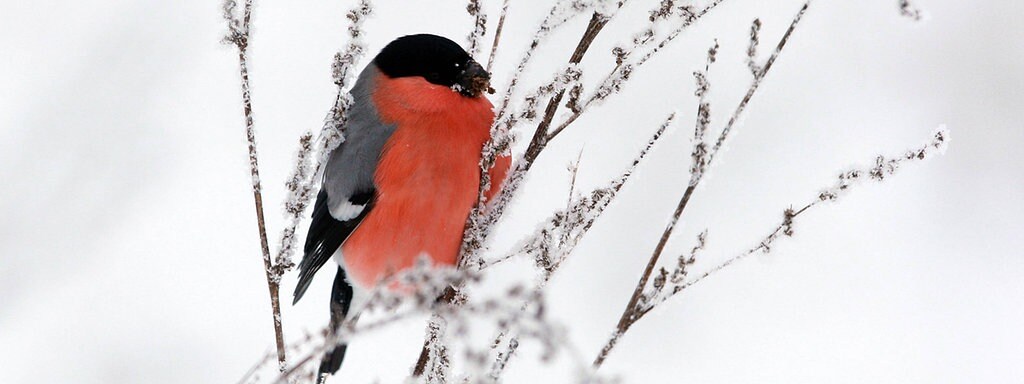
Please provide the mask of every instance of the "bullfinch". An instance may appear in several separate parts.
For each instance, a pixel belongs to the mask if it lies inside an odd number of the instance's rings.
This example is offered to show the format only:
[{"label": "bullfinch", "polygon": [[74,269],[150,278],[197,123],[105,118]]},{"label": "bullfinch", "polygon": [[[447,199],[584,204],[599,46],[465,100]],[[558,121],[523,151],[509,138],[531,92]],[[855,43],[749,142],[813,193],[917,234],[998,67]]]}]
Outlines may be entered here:
[{"label": "bullfinch", "polygon": [[[489,89],[490,74],[456,43],[440,36],[421,34],[401,37],[388,44],[360,74],[351,92],[354,102],[349,111],[344,142],[329,154],[305,243],[293,305],[303,296],[316,272],[332,257],[338,265],[330,301],[330,323],[333,328],[345,319],[353,305],[358,306],[379,281],[412,266],[421,255],[426,255],[434,266],[452,266],[456,264],[466,220],[477,199],[481,178],[479,165],[483,145],[489,138],[494,115],[492,104],[483,94]],[[340,368],[347,346],[339,345],[327,351],[321,362],[318,375],[333,374]],[[508,156],[501,156],[491,170],[492,187],[484,196],[490,199],[497,192],[510,164]]]}]

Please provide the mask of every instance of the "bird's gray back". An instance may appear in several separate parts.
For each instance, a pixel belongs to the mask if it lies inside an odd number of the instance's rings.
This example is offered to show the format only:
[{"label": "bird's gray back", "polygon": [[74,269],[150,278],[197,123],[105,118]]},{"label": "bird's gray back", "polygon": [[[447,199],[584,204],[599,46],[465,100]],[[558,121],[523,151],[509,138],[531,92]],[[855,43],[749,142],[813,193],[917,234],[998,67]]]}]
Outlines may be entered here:
[{"label": "bird's gray back", "polygon": [[395,125],[382,122],[372,98],[376,78],[380,73],[375,64],[371,63],[362,72],[352,90],[353,103],[349,113],[345,131],[345,141],[331,153],[324,174],[324,184],[328,197],[328,207],[333,217],[339,220],[346,220],[358,214],[362,207],[356,206],[349,200],[352,196],[374,192],[374,174],[384,145],[396,128]]}]

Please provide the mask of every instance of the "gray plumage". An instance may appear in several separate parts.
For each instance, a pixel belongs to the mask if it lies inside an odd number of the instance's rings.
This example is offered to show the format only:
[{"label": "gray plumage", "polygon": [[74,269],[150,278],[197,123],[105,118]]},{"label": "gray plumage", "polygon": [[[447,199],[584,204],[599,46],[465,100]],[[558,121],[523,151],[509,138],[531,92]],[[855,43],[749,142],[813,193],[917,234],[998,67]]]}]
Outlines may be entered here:
[{"label": "gray plumage", "polygon": [[352,196],[374,189],[374,174],[384,145],[396,128],[393,124],[389,125],[380,121],[377,109],[371,99],[371,92],[374,88],[374,82],[379,73],[375,65],[370,64],[360,75],[352,91],[354,102],[349,112],[348,123],[345,129],[345,142],[332,152],[325,168],[323,188],[328,194],[328,205],[333,217],[339,220],[349,220],[351,215],[344,214]]},{"label": "gray plumage", "polygon": [[[294,294],[293,304],[299,301],[311,283],[314,275],[335,253],[373,207],[376,193],[374,175],[384,145],[396,129],[395,125],[384,124],[380,119],[372,98],[376,78],[380,72],[372,63],[360,75],[352,90],[353,101],[345,128],[345,141],[331,153],[325,167],[322,186],[315,203],[311,222],[304,249],[304,256],[299,266],[299,279]],[[347,279],[343,266],[339,266],[333,286],[330,307],[332,332],[347,316],[352,303],[353,288]],[[339,344],[330,349],[322,359],[319,374],[332,374],[338,370],[346,352],[347,345]]]},{"label": "gray plumage", "polygon": [[373,197],[376,191],[373,178],[384,145],[396,128],[381,121],[372,99],[375,79],[381,72],[372,64],[363,70],[352,90],[353,102],[345,129],[345,141],[330,154],[324,171],[322,187],[315,204],[310,227],[305,244],[305,255],[299,266],[299,280],[294,293],[294,304],[300,300],[316,273],[343,243],[362,219],[372,208]]}]

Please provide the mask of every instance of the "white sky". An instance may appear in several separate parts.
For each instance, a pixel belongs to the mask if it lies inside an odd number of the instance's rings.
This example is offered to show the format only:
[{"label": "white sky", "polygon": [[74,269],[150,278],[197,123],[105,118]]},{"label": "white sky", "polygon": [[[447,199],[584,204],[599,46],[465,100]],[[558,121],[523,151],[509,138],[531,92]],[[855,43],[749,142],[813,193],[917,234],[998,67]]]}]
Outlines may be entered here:
[{"label": "white sky", "polygon": [[[1024,11],[1019,2],[917,1],[931,16],[920,25],[899,17],[894,0],[862,2],[816,1],[748,110],[745,123],[693,201],[666,255],[689,249],[697,232],[709,228],[709,247],[695,267],[698,272],[750,246],[776,224],[784,207],[808,201],[842,169],[920,144],[939,123],[950,127],[953,141],[946,156],[908,167],[883,184],[870,184],[799,219],[795,238],[780,241],[772,254],[748,260],[704,282],[644,318],[623,339],[602,370],[629,383],[841,382],[954,383],[1024,382],[1024,261],[1023,257],[1024,131],[1018,111],[1024,107],[1024,30],[1017,21]],[[142,2],[117,0],[87,2],[6,0],[0,4],[0,178],[0,383],[234,383],[272,344],[269,308],[253,217],[234,52],[218,43],[223,28],[217,1]],[[744,58],[749,21],[762,16],[764,54],[783,32],[800,1],[760,2],[729,0],[637,74],[626,90],[582,119],[544,154],[494,247],[504,249],[566,200],[566,164],[583,149],[579,188],[588,191],[619,172],[669,111],[680,110],[682,126],[663,140],[555,278],[549,292],[551,315],[570,327],[571,339],[589,361],[609,334],[687,179],[689,140],[695,108],[691,72],[703,63],[705,50],[717,36],[723,48],[711,74],[714,127],[718,129],[749,83]],[[265,194],[273,237],[281,227],[282,189],[300,132],[319,126],[333,98],[329,59],[344,42],[346,1],[261,2],[254,18],[252,79]],[[462,1],[378,2],[377,14],[366,24],[371,53],[398,35],[430,31],[462,41],[470,26]],[[353,343],[339,382],[399,381],[420,351],[423,323],[411,321]],[[543,10],[537,3],[514,2],[495,75],[501,85]],[[608,49],[638,27],[651,1],[636,1],[606,32],[587,57],[592,79],[611,65]],[[300,305],[285,308],[286,335],[324,326],[330,278],[321,277]],[[566,357],[544,366],[531,357],[537,346],[527,343],[510,369],[507,382],[560,382],[571,373]],[[548,42],[526,80],[540,80],[565,61],[586,18],[580,18]],[[512,264],[509,275],[528,281],[533,276]],[[290,293],[295,277],[289,277],[283,290]]]}]

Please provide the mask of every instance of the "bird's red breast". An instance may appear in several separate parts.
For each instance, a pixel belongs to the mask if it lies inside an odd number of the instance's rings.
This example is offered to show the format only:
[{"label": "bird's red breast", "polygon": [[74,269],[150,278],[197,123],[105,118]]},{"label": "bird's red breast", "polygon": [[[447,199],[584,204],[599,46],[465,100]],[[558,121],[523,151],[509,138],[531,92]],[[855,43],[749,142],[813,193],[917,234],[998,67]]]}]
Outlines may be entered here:
[{"label": "bird's red breast", "polygon": [[[374,176],[377,192],[375,206],[341,247],[348,276],[352,282],[368,288],[387,275],[412,266],[420,255],[425,254],[437,265],[455,265],[466,220],[476,200],[480,179],[479,164],[482,147],[489,137],[489,130],[494,117],[492,104],[484,97],[465,97],[447,87],[430,83],[419,77],[390,78],[382,74],[377,76],[372,99],[383,122],[396,125],[396,129],[386,143]],[[489,199],[497,192],[510,164],[508,157],[500,157],[491,171],[493,186],[487,194]]]}]

